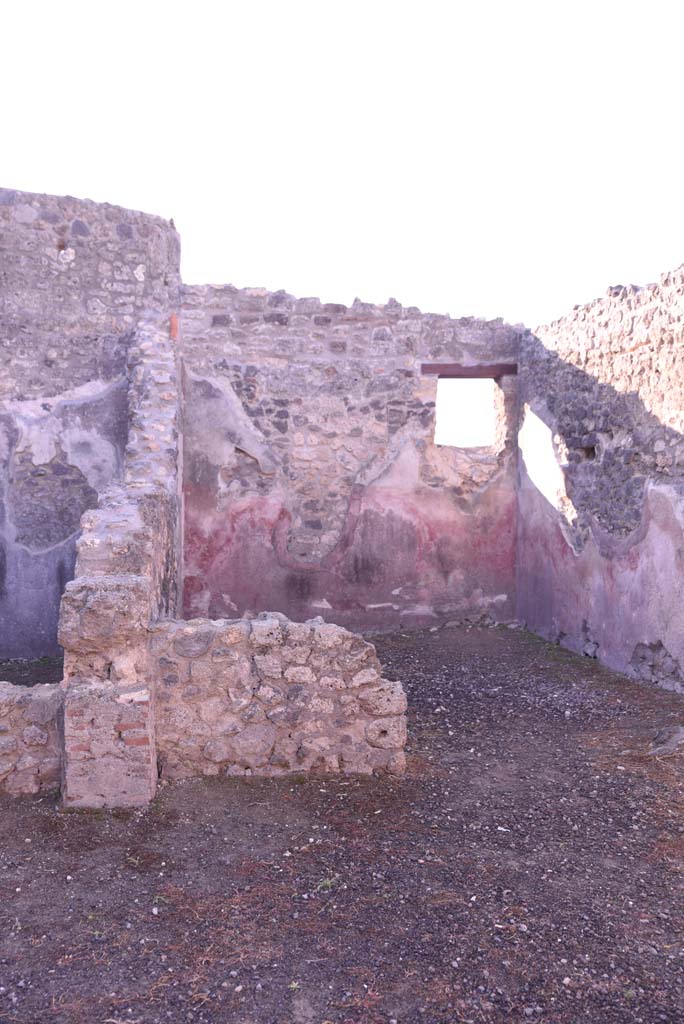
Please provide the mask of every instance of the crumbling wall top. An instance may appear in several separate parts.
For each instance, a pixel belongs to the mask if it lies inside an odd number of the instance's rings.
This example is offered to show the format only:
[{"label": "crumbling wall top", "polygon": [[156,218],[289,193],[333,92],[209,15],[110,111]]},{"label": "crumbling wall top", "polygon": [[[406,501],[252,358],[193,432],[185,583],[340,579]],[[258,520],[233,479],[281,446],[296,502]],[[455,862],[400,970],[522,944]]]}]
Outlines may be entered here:
[{"label": "crumbling wall top", "polygon": [[285,354],[310,360],[318,357],[393,362],[406,367],[419,359],[469,363],[516,360],[522,327],[509,325],[500,319],[486,320],[469,317],[455,319],[445,314],[422,313],[416,306],[405,307],[393,298],[382,306],[355,299],[351,306],[323,301],[317,298],[297,298],[284,291],[271,292],[263,288],[238,288],[232,285],[184,285],[182,289],[184,330],[183,349],[193,363],[210,360],[216,341],[220,336],[225,357],[281,356]]},{"label": "crumbling wall top", "polygon": [[125,360],[126,334],[132,332],[143,310],[163,306],[180,287],[179,238],[172,223],[158,217],[71,197],[57,197],[0,189],[0,259],[2,263],[2,288],[0,292],[0,398],[28,398],[55,395],[96,379],[112,380],[121,374]]}]

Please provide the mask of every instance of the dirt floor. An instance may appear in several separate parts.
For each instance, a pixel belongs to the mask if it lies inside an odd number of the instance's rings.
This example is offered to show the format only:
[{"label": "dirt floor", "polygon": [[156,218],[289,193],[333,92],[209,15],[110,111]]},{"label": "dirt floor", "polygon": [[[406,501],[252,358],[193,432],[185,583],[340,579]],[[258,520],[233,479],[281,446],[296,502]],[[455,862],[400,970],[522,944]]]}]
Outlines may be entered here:
[{"label": "dirt floor", "polygon": [[157,1024],[171,1022],[258,1024],[440,1024],[531,1021],[537,1024],[646,1024],[684,1021],[684,751],[668,753],[666,732],[661,756],[645,753],[658,731],[684,722],[684,698],[636,685],[525,633],[500,628],[389,636],[377,641],[386,674],[404,679],[410,702],[410,769],[403,780],[312,778],[210,781],[165,788],[151,809],[138,813],[64,813],[52,798],[0,802],[3,824],[0,858],[0,1021],[65,1024]]}]

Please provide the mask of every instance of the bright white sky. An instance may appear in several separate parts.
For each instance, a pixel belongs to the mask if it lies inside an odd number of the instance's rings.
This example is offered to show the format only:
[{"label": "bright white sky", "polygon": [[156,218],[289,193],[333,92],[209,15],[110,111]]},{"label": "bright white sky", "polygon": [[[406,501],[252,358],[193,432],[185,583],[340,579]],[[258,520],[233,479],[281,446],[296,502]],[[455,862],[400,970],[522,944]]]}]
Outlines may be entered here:
[{"label": "bright white sky", "polygon": [[647,283],[684,261],[683,59],[684,7],[680,0],[409,0],[223,0],[108,0],[5,0],[2,6],[0,57],[0,182],[6,187],[92,198],[173,217],[182,235],[184,280],[264,286],[331,301],[385,301],[390,295],[428,311],[497,317],[534,326],[602,293],[610,283]]},{"label": "bright white sky", "polygon": [[438,378],[436,393],[436,415],[434,444],[468,448],[494,445],[497,433],[496,382],[492,379],[472,379]]}]

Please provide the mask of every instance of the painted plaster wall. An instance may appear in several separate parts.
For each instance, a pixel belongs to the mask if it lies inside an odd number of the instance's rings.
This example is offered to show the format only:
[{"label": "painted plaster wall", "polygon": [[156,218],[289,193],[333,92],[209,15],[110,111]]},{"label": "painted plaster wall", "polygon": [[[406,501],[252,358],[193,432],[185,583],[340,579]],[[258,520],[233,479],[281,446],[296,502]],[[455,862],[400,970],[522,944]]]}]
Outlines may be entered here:
[{"label": "painted plaster wall", "polygon": [[684,688],[684,325],[684,267],[646,288],[611,288],[606,296],[525,338],[522,345],[521,400],[522,421],[519,500],[518,615],[539,633],[638,678],[676,689]]},{"label": "painted plaster wall", "polygon": [[34,656],[57,653],[57,619],[61,593],[74,572],[76,540],[83,511],[94,507],[107,485],[121,480],[128,433],[128,354],[142,310],[162,302],[178,287],[179,241],[173,226],[158,218],[88,201],[0,190],[0,658]]},{"label": "painted plaster wall", "polygon": [[185,563],[185,616],[232,617],[269,608],[299,621],[318,615],[353,629],[427,625],[475,612],[506,618],[514,611],[516,378],[505,378],[501,404],[502,429],[497,448],[466,451],[433,445],[436,377],[421,375],[421,363],[516,362],[519,332],[503,323],[425,315],[391,301],[382,308],[356,301],[350,308],[258,289],[241,290],[229,286],[183,288]]}]

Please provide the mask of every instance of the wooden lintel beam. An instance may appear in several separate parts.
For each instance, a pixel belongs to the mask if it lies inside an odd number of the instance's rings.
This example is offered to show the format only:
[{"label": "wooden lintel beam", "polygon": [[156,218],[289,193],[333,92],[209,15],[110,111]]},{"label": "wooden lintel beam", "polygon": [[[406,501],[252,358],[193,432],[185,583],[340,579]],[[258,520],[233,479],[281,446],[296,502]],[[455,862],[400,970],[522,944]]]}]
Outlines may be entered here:
[{"label": "wooden lintel beam", "polygon": [[442,378],[498,378],[505,375],[516,375],[519,371],[516,363],[483,364],[475,365],[468,365],[449,363],[438,363],[430,364],[422,363],[421,368],[421,373],[427,375],[436,375]]}]

